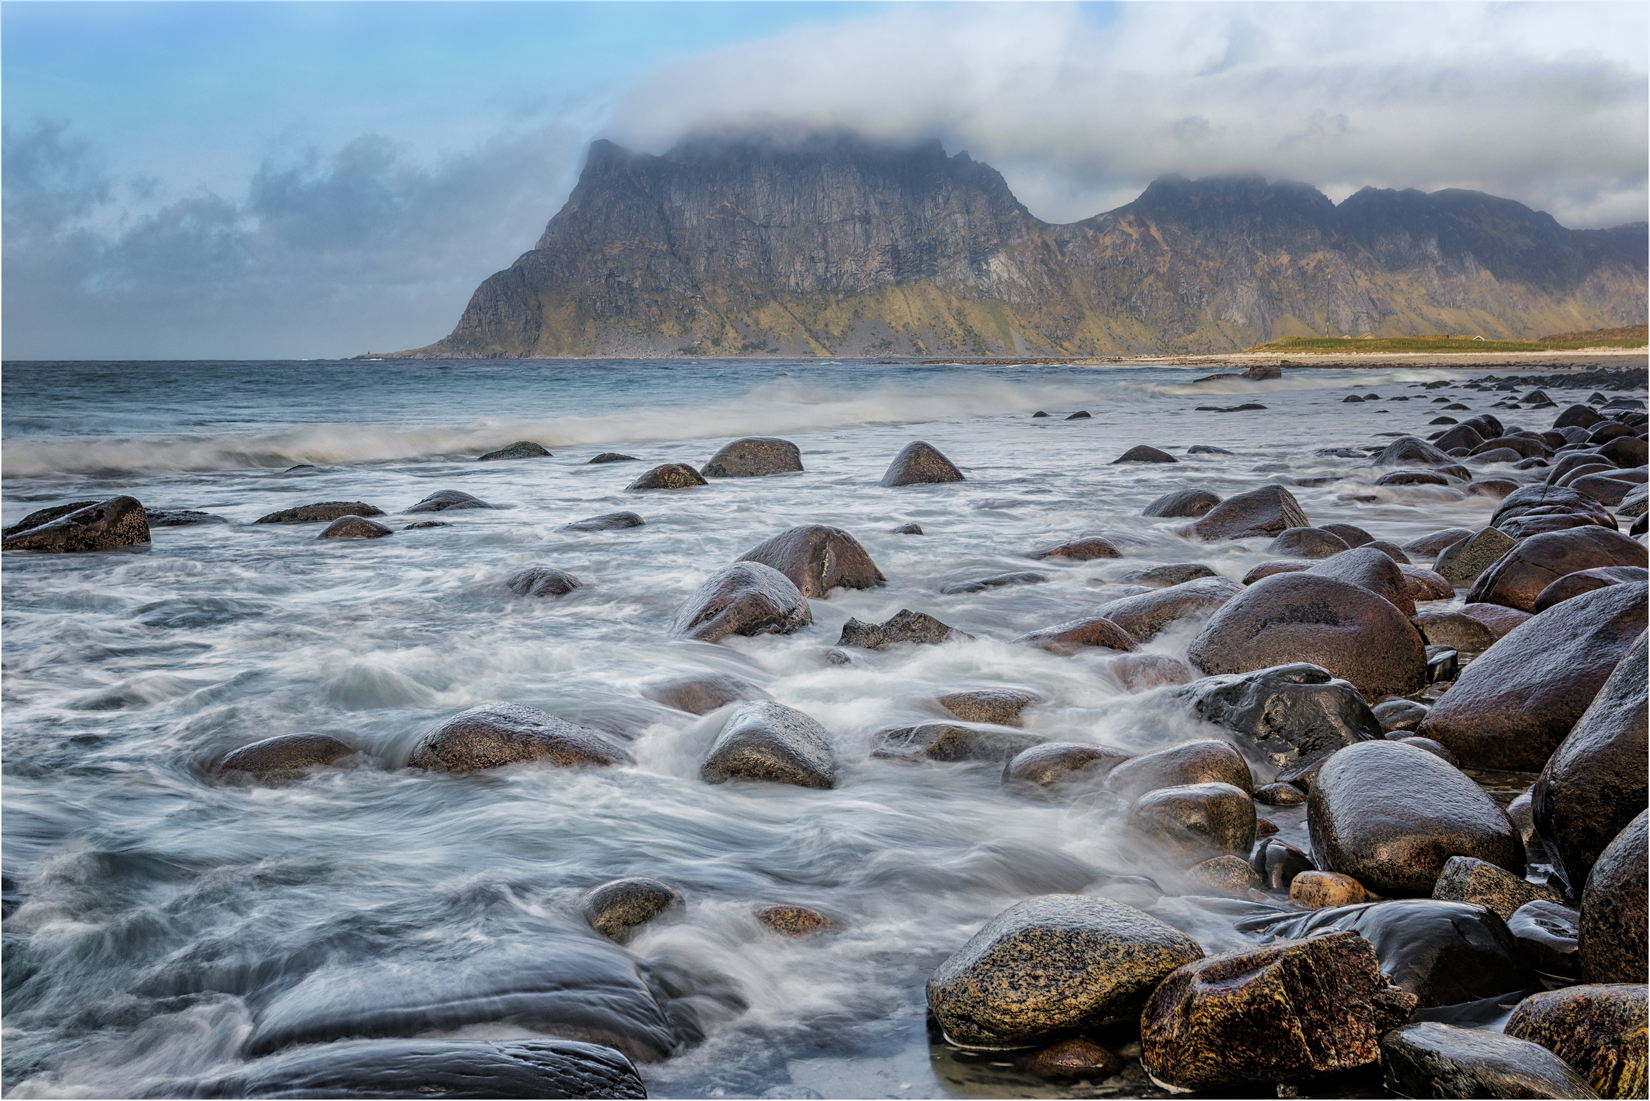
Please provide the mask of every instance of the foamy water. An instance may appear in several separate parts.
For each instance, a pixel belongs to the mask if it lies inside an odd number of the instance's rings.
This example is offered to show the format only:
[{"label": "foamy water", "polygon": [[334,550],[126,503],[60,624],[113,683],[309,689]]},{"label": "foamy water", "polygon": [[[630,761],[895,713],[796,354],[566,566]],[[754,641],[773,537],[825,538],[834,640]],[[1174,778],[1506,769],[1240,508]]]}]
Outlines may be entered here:
[{"label": "foamy water", "polygon": [[[1025,713],[1032,733],[1144,751],[1212,733],[1152,692],[1125,691],[1100,652],[1060,658],[1007,640],[1082,615],[1116,594],[1105,581],[1155,563],[1202,562],[1235,579],[1266,557],[1263,541],[1194,545],[1140,510],[1161,493],[1197,485],[1225,495],[1271,482],[1332,473],[1349,480],[1293,491],[1313,522],[1348,522],[1398,542],[1448,526],[1483,526],[1495,502],[1438,487],[1375,487],[1368,462],[1314,454],[1424,428],[1440,406],[1409,384],[1439,372],[1295,370],[1278,382],[1189,384],[1198,372],[1166,368],[916,368],[806,362],[558,364],[6,365],[4,520],[52,503],[130,493],[151,507],[206,509],[231,523],[154,530],[151,548],[91,555],[9,554],[4,563],[4,869],[22,904],[5,922],[5,1083],[7,1094],[109,1096],[232,1064],[329,1006],[562,975],[571,964],[628,975],[692,1019],[701,1037],[640,1070],[656,1096],[919,1096],[1057,1092],[996,1066],[962,1066],[925,1032],[923,984],[930,970],[997,912],[1032,894],[1085,889],[1101,871],[1153,875],[1155,856],[1130,849],[1103,803],[1031,799],[1003,790],[996,764],[908,765],[869,757],[877,730],[941,718],[936,695],[995,684],[1035,689],[1051,702]],[[674,610],[709,575],[770,536],[802,522],[840,526],[861,539],[889,585],[813,601],[814,626],[795,635],[692,644],[667,637]],[[697,718],[645,700],[639,683],[693,670],[736,673],[825,724],[842,767],[835,790],[700,782],[696,770],[724,715]],[[420,735],[459,709],[491,701],[518,701],[628,738],[635,767],[572,771],[532,765],[454,777],[401,768]],[[251,525],[260,514],[318,500],[366,500],[392,514],[449,487],[501,506],[438,516],[448,522],[370,542],[317,542],[318,525]],[[284,787],[231,787],[209,782],[202,766],[231,747],[306,729],[330,731],[362,750],[355,762]],[[628,493],[625,484],[656,462],[703,462],[729,437],[781,434],[801,447],[804,475],[719,481],[689,492]],[[633,874],[664,879],[687,898],[686,915],[617,948],[585,927],[575,901],[588,887]],[[820,660],[848,617],[880,621],[904,607],[935,615],[978,641]],[[966,483],[884,490],[876,484],[892,455],[914,438],[934,443],[965,471]],[[839,921],[839,933],[793,942],[762,931],[753,911],[780,901],[817,908]],[[585,587],[554,601],[512,597],[503,580],[532,564],[571,571]],[[1221,915],[1169,898],[1155,910],[1216,950],[1241,940]],[[1086,533],[1106,536],[1127,557],[1088,563],[1026,560],[1027,551]],[[1046,582],[957,596],[939,590],[955,579],[1031,569]],[[646,527],[602,534],[561,532],[565,522],[620,509],[638,511]],[[475,454],[526,437],[551,448],[550,459],[477,464]],[[1170,449],[1182,463],[1107,465],[1138,442]],[[1197,624],[1181,624],[1144,648],[1181,658]],[[520,1021],[468,1022],[465,1036],[531,1035]],[[1219,414],[1193,408],[1261,401],[1267,411]],[[1413,399],[1342,405],[1350,391]],[[1305,847],[1301,822],[1282,813],[1285,837]],[[1226,447],[1235,455],[1186,456],[1196,442]],[[643,462],[587,466],[609,449]],[[913,520],[925,536],[890,534]]]}]

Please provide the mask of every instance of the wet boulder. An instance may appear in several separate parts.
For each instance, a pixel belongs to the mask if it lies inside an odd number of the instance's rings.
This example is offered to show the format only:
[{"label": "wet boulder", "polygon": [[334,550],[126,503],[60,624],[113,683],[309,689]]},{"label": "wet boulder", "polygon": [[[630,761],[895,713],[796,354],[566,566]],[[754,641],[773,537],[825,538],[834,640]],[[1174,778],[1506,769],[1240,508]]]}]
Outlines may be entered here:
[{"label": "wet boulder", "polygon": [[1577,596],[1525,621],[1464,669],[1417,730],[1419,734],[1434,739],[1451,751],[1465,767],[1511,770],[1539,770],[1585,712],[1617,664],[1646,626],[1646,585],[1617,585]]},{"label": "wet boulder", "polygon": [[1059,557],[1075,561],[1086,561],[1102,558],[1112,558],[1121,557],[1121,553],[1110,543],[1104,539],[1096,537],[1086,537],[1033,551],[1026,556],[1035,560]]},{"label": "wet boulder", "polygon": [[502,448],[479,456],[477,461],[494,461],[546,457],[551,457],[551,452],[538,443],[530,441],[519,441]]},{"label": "wet boulder", "polygon": [[1432,895],[1434,899],[1472,903],[1485,906],[1508,922],[1517,910],[1532,901],[1560,901],[1557,889],[1531,882],[1520,875],[1494,864],[1469,856],[1454,856],[1447,861],[1433,888]]},{"label": "wet boulder", "polygon": [[701,765],[700,777],[711,784],[735,780],[767,781],[816,788],[832,788],[837,768],[826,730],[816,721],[801,712],[773,701],[760,701],[745,705],[730,715]]},{"label": "wet boulder", "polygon": [[1592,1098],[1598,1096],[1564,1061],[1540,1045],[1499,1033],[1428,1021],[1398,1028],[1381,1037],[1380,1056],[1386,1085],[1399,1096],[1442,1098]]},{"label": "wet boulder", "polygon": [[362,502],[320,502],[281,510],[267,514],[253,521],[258,524],[275,523],[329,523],[343,516],[349,515],[370,517],[384,515],[383,510]]},{"label": "wet boulder", "polygon": [[1427,684],[1426,653],[1418,631],[1393,603],[1357,585],[1307,572],[1276,575],[1257,582],[1223,605],[1193,640],[1186,655],[1190,664],[1208,674],[1238,673],[1303,662],[1317,665],[1351,682],[1367,699],[1414,693]]},{"label": "wet boulder", "polygon": [[684,907],[683,899],[675,889],[657,880],[644,877],[633,877],[608,882],[589,891],[580,901],[580,910],[587,923],[599,933],[621,944],[628,941],[639,927],[668,913],[679,911]]},{"label": "wet boulder", "polygon": [[1401,568],[1389,555],[1374,547],[1366,546],[1343,552],[1313,565],[1307,572],[1313,575],[1331,578],[1351,584],[1384,598],[1408,618],[1417,614],[1409,582]]},{"label": "wet boulder", "polygon": [[315,538],[320,539],[374,539],[394,535],[393,529],[365,518],[356,516],[344,516],[334,521]]},{"label": "wet boulder", "polygon": [[1221,497],[1204,489],[1193,488],[1168,493],[1156,499],[1147,505],[1142,515],[1148,517],[1201,517],[1221,502]]},{"label": "wet boulder", "polygon": [[1237,539],[1277,535],[1289,528],[1310,526],[1308,519],[1293,496],[1281,485],[1269,485],[1227,498],[1212,508],[1186,531],[1189,536],[1207,541]]},{"label": "wet boulder", "polygon": [[1581,895],[1578,950],[1583,980],[1590,983],[1643,982],[1647,973],[1647,908],[1646,887],[1650,866],[1647,862],[1647,821],[1650,811],[1642,810],[1605,849],[1594,864]]},{"label": "wet boulder", "polygon": [[1574,404],[1562,411],[1555,419],[1553,429],[1560,429],[1568,427],[1592,428],[1605,418],[1589,406],[1582,404]]},{"label": "wet boulder", "polygon": [[1260,580],[1278,574],[1304,572],[1310,568],[1311,561],[1303,559],[1263,562],[1250,569],[1241,580],[1242,585],[1249,586]]},{"label": "wet boulder", "polygon": [[931,974],[926,989],[928,1004],[949,1040],[960,1045],[994,1047],[1029,1045],[1109,1022],[1134,1020],[1154,988],[1176,968],[1203,956],[1195,940],[1133,907],[1104,898],[1051,894],[1022,901],[995,917]]},{"label": "wet boulder", "polygon": [[965,577],[942,584],[939,591],[946,595],[953,595],[980,592],[1022,584],[1037,584],[1046,582],[1048,578],[1044,575],[1032,572],[1011,572],[981,577]]},{"label": "wet boulder", "polygon": [[1637,486],[1623,478],[1604,475],[1584,475],[1570,483],[1572,487],[1608,506],[1618,506]]},{"label": "wet boulder", "polygon": [[958,762],[973,761],[1005,762],[1028,748],[1046,743],[1046,737],[1017,730],[941,722],[884,730],[875,735],[871,754],[874,758],[914,761]]},{"label": "wet boulder", "polygon": [[225,524],[229,523],[227,518],[202,511],[185,509],[163,509],[145,508],[149,528]]},{"label": "wet boulder", "polygon": [[769,931],[792,939],[835,930],[838,926],[833,920],[816,910],[792,904],[781,904],[764,908],[756,913],[756,919]]},{"label": "wet boulder", "polygon": [[892,461],[879,484],[884,487],[895,487],[920,484],[960,482],[966,480],[954,464],[937,449],[921,440],[906,446]]},{"label": "wet boulder", "polygon": [[1165,588],[1195,580],[1220,576],[1212,568],[1200,563],[1181,563],[1156,566],[1123,575],[1119,580],[1128,583],[1153,588]]},{"label": "wet boulder", "polygon": [[930,615],[903,609],[882,624],[869,624],[852,617],[845,623],[837,645],[882,651],[897,643],[936,644],[952,640],[966,640],[972,637],[947,625]]},{"label": "wet boulder", "polygon": [[592,465],[632,461],[641,461],[636,457],[620,453],[602,452],[588,460],[587,465]]},{"label": "wet boulder", "polygon": [[1011,726],[1021,726],[1020,714],[1026,707],[1047,702],[1044,696],[1032,691],[1017,689],[993,688],[950,693],[938,698],[939,705],[962,721]]},{"label": "wet boulder", "polygon": [[1035,1052],[1022,1061],[1021,1069],[1037,1077],[1047,1080],[1085,1080],[1100,1081],[1111,1077],[1123,1070],[1125,1063],[1121,1056],[1102,1045],[1082,1037],[1064,1039]]},{"label": "wet boulder", "polygon": [[1498,637],[1490,628],[1480,621],[1459,611],[1444,612],[1428,611],[1419,613],[1411,620],[1428,644],[1446,645],[1464,652],[1481,652],[1493,645]]},{"label": "wet boulder", "polygon": [[1452,583],[1430,569],[1412,565],[1398,565],[1412,599],[1417,602],[1452,599],[1456,593]]},{"label": "wet boulder", "polygon": [[645,525],[645,520],[635,513],[628,511],[619,511],[572,522],[562,526],[561,530],[580,532],[621,530]]},{"label": "wet boulder", "polygon": [[1354,525],[1341,523],[1319,524],[1319,530],[1327,531],[1339,537],[1349,547],[1354,548],[1368,544],[1374,541],[1374,537],[1366,531]]},{"label": "wet boulder", "polygon": [[510,703],[479,705],[456,714],[420,740],[408,759],[408,767],[435,771],[466,772],[493,768],[519,762],[545,760],[559,767],[604,766],[635,763],[629,751],[602,732],[576,725],[531,707]]},{"label": "wet boulder", "polygon": [[1244,590],[1242,586],[1224,577],[1197,579],[1154,591],[1112,600],[1094,609],[1098,616],[1112,622],[1136,642],[1148,641],[1170,625],[1184,619],[1208,617]]},{"label": "wet boulder", "polygon": [[274,782],[297,778],[311,768],[329,765],[354,753],[352,748],[338,739],[323,733],[305,732],[271,737],[233,750],[217,761],[212,770],[215,774],[230,778],[246,777],[261,782]]},{"label": "wet boulder", "polygon": [[1407,553],[1426,560],[1436,560],[1439,553],[1473,534],[1470,530],[1463,528],[1448,528],[1414,539],[1402,544],[1402,549]]},{"label": "wet boulder", "polygon": [[50,521],[18,531],[0,542],[0,550],[35,550],[56,553],[73,553],[99,551],[151,543],[146,512],[140,502],[129,496],[117,496],[105,501],[68,512]]},{"label": "wet boulder", "polygon": [[1223,741],[1204,740],[1184,743],[1132,758],[1113,767],[1107,778],[1106,787],[1128,801],[1153,790],[1205,783],[1225,783],[1250,793],[1254,786],[1248,765],[1232,746]]},{"label": "wet boulder", "polygon": [[1643,569],[1650,561],[1645,546],[1618,531],[1596,526],[1583,527],[1532,535],[1515,545],[1477,578],[1466,598],[1469,603],[1492,603],[1534,612],[1536,600],[1549,585],[1568,574],[1607,566],[1634,566]]},{"label": "wet boulder", "polygon": [[1195,678],[1192,670],[1183,662],[1164,654],[1126,653],[1111,659],[1104,667],[1129,691],[1142,691],[1161,686],[1186,684]]},{"label": "wet boulder", "polygon": [[885,578],[864,548],[853,536],[841,529],[819,525],[803,525],[774,536],[741,557],[738,561],[756,562],[776,569],[792,581],[806,598],[823,598],[834,588],[868,589],[885,585]]},{"label": "wet boulder", "polygon": [[1517,540],[1496,528],[1490,527],[1473,534],[1447,547],[1438,554],[1434,564],[1435,571],[1454,586],[1469,587],[1487,570],[1517,545]]},{"label": "wet boulder", "polygon": [[733,634],[752,636],[767,633],[789,634],[812,623],[811,611],[805,597],[783,573],[761,563],[737,562],[711,577],[678,609],[672,627],[673,635],[712,642]]},{"label": "wet boulder", "polygon": [[1254,842],[1256,829],[1256,807],[1248,791],[1227,783],[1208,782],[1150,790],[1138,797],[1125,815],[1126,826],[1141,840],[1161,847],[1168,853],[1188,865],[1227,852],[1247,854]]},{"label": "wet boulder", "polygon": [[1383,737],[1382,726],[1352,683],[1332,676],[1325,668],[1299,662],[1242,674],[1208,677],[1176,691],[1176,697],[1189,704],[1198,717],[1231,731],[1243,745],[1269,763],[1279,775],[1296,776],[1318,761],[1347,746]]},{"label": "wet boulder", "polygon": [[561,570],[549,567],[539,566],[529,568],[512,575],[506,582],[506,587],[515,595],[541,598],[565,595],[582,585],[576,577]]},{"label": "wet boulder", "polygon": [[1650,801],[1650,740],[1647,736],[1647,696],[1650,692],[1650,655],[1645,634],[1641,634],[1620,660],[1585,712],[1547,761],[1531,792],[1533,827],[1548,850],[1555,855],[1563,875],[1575,890],[1584,884],[1599,855]]},{"label": "wet boulder", "polygon": [[1415,466],[1446,465],[1450,463],[1450,457],[1438,448],[1416,437],[1406,436],[1393,441],[1374,457],[1372,465],[1379,467],[1392,466]]},{"label": "wet boulder", "polygon": [[1550,584],[1537,596],[1532,610],[1538,614],[1563,601],[1593,590],[1617,584],[1645,583],[1650,580],[1650,570],[1639,566],[1606,566],[1588,569],[1566,574]]},{"label": "wet boulder", "polygon": [[1127,652],[1136,649],[1136,644],[1131,636],[1114,622],[1103,617],[1094,617],[1064,623],[1019,637],[1014,642],[1034,646],[1060,654],[1075,653],[1086,647],[1097,647]]},{"label": "wet boulder", "polygon": [[1600,1098],[1644,1098],[1650,1083],[1650,1069],[1647,1065],[1646,1036],[1650,1016],[1647,1012],[1647,987],[1643,984],[1610,984],[1581,985],[1536,993],[1521,1001],[1504,1027],[1504,1034],[1541,1045],[1561,1058],[1586,1081]]},{"label": "wet boulder", "polygon": [[1393,731],[1413,731],[1425,717],[1429,710],[1428,706],[1405,699],[1391,699],[1376,705],[1371,711],[1381,725],[1383,731],[1389,734]]},{"label": "wet boulder", "polygon": [[442,490],[434,493],[403,511],[407,513],[438,512],[456,510],[483,509],[492,509],[497,507],[471,495],[458,490]]},{"label": "wet boulder", "polygon": [[[1505,497],[1491,519],[1490,526],[1498,528],[1517,538],[1547,530],[1534,521],[1555,521],[1569,519],[1573,526],[1592,525],[1615,529],[1617,524],[1607,508],[1596,500],[1571,488],[1537,483],[1521,488]],[[1520,521],[1532,521],[1526,525]]]},{"label": "wet boulder", "polygon": [[1368,900],[1368,893],[1356,879],[1339,873],[1302,870],[1291,879],[1288,884],[1290,902],[1313,911],[1363,903]]},{"label": "wet boulder", "polygon": [[1390,741],[1371,741],[1342,749],[1327,760],[1313,779],[1307,806],[1313,854],[1319,867],[1349,875],[1376,892],[1391,896],[1430,896],[1447,861],[1453,856],[1471,856],[1522,874],[1525,854],[1519,835],[1499,805],[1470,778],[1435,755],[1413,746]]},{"label": "wet boulder", "polygon": [[[1425,485],[1446,486],[1450,485],[1450,479],[1444,475],[1435,471],[1412,469],[1400,469],[1384,475],[1376,480],[1375,486],[1402,486]],[[1516,453],[1507,452],[1507,454],[1516,457]],[[1485,461],[1503,461],[1497,459]]]},{"label": "wet boulder", "polygon": [[699,471],[704,478],[729,478],[765,476],[803,471],[799,448],[793,443],[782,439],[765,437],[751,437],[733,441],[722,447]]},{"label": "wet boulder", "polygon": [[630,491],[673,490],[687,489],[708,485],[707,481],[689,465],[680,463],[658,465],[635,479],[625,488]]},{"label": "wet boulder", "polygon": [[1471,426],[1450,421],[1453,427],[1448,428],[1432,442],[1434,447],[1446,453],[1455,448],[1462,447],[1469,449],[1475,449],[1485,442],[1484,437]]},{"label": "wet boulder", "polygon": [[1574,980],[1580,977],[1579,951],[1579,911],[1555,902],[1539,899],[1520,906],[1507,921],[1508,929],[1513,935],[1520,949],[1542,975]]},{"label": "wet boulder", "polygon": [[1326,558],[1348,550],[1348,544],[1338,536],[1322,529],[1310,527],[1289,528],[1278,534],[1267,548],[1268,553],[1295,558]]},{"label": "wet boulder", "polygon": [[641,692],[645,697],[675,709],[698,715],[707,714],[733,702],[766,700],[771,698],[767,692],[743,679],[731,675],[706,673],[685,675],[647,682],[641,686]]},{"label": "wet boulder", "polygon": [[1130,759],[1125,752],[1105,746],[1080,743],[1044,742],[1024,749],[1006,761],[1002,779],[1004,785],[1027,784],[1046,789],[1073,783],[1098,786],[1116,766]]},{"label": "wet boulder", "polygon": [[1645,465],[1650,453],[1650,445],[1635,436],[1623,435],[1610,440],[1599,448],[1599,454],[1621,468],[1639,467]]},{"label": "wet boulder", "polygon": [[1177,461],[1174,457],[1156,448],[1145,445],[1137,445],[1127,451],[1110,465],[1141,462],[1150,463],[1172,463]]},{"label": "wet boulder", "polygon": [[[13,535],[48,523],[71,513],[100,503],[92,500],[87,500],[52,506],[31,512],[19,521],[0,530],[0,537],[8,538]],[[152,510],[145,510],[147,515]],[[155,521],[150,520],[152,527]]]},{"label": "wet boulder", "polygon": [[1141,1018],[1142,1061],[1154,1079],[1182,1090],[1210,1090],[1229,1083],[1288,1081],[1365,1066],[1379,1060],[1381,1034],[1406,1022],[1415,999],[1389,984],[1369,943],[1351,932],[1247,947],[1185,964],[1169,975],[1151,996]]}]

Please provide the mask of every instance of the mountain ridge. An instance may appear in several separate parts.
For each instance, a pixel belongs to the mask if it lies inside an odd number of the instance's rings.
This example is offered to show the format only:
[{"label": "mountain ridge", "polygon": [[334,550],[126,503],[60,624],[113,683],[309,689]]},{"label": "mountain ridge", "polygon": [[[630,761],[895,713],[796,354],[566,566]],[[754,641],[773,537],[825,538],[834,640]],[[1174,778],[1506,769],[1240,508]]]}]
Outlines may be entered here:
[{"label": "mountain ridge", "polygon": [[757,135],[693,138],[656,157],[593,141],[580,180],[532,249],[480,285],[448,338],[399,355],[423,358],[645,356],[1096,355],[1233,351],[1279,337],[1468,331],[1499,339],[1643,323],[1649,230],[1644,223],[1577,232],[1515,201],[1466,190],[1364,189],[1335,205],[1313,185],[1252,175],[1158,178],[1131,203],[1070,224],[1045,223],[1031,215],[995,169],[933,141],[897,145],[832,131],[788,139]]}]

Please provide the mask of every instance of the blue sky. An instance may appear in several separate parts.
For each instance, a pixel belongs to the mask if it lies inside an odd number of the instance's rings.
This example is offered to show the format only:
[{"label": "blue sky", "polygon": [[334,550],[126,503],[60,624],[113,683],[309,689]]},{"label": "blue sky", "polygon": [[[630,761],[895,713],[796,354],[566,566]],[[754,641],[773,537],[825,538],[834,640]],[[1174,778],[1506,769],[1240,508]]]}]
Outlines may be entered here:
[{"label": "blue sky", "polygon": [[530,246],[572,187],[587,142],[598,135],[657,152],[696,126],[781,119],[852,127],[888,137],[936,137],[998,167],[1035,215],[1064,222],[1128,202],[1156,174],[1256,171],[1314,182],[1337,200],[1361,186],[1472,186],[1528,202],[1579,228],[1645,218],[1647,22],[1645,4],[1351,4],[347,3],[5,3],[0,6],[0,88],[4,97],[4,355],[8,358],[315,357],[420,346],[448,332],[476,284]]}]

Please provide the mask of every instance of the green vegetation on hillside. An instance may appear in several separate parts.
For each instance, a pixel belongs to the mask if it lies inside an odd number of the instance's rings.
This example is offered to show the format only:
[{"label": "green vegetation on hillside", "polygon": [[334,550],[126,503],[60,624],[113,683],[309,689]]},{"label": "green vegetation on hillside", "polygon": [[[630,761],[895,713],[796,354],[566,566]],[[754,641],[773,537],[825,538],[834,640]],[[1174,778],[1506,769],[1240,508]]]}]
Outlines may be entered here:
[{"label": "green vegetation on hillside", "polygon": [[1277,340],[1252,347],[1248,351],[1297,354],[1454,353],[1502,353],[1574,350],[1586,348],[1639,348],[1650,344],[1650,327],[1642,325],[1594,331],[1590,333],[1567,333],[1534,341],[1490,340],[1467,336],[1436,334],[1402,337],[1295,337]]}]

